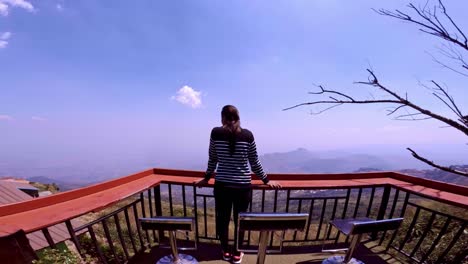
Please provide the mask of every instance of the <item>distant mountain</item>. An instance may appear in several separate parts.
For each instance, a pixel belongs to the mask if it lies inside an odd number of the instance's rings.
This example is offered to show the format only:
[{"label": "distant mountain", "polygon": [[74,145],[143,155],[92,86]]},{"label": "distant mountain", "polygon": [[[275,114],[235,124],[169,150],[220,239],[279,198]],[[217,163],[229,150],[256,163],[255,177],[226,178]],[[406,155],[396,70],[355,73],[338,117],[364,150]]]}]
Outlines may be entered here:
[{"label": "distant mountain", "polygon": [[91,184],[89,184],[69,182],[62,180],[54,179],[43,176],[34,176],[36,177],[31,177],[26,180],[28,180],[32,182],[36,182],[44,184],[49,184],[54,183],[59,187],[59,191],[65,191],[80,188]]},{"label": "distant mountain", "polygon": [[266,154],[260,157],[261,162],[268,171],[272,173],[329,173],[352,172],[364,167],[369,168],[378,168],[382,170],[389,170],[393,168],[392,164],[388,161],[382,158],[373,155],[345,153],[339,154],[338,153],[332,154],[317,153],[311,152],[303,148],[298,149],[290,152]]},{"label": "distant mountain", "polygon": [[[468,186],[468,177],[463,176],[436,169],[419,170],[417,169],[405,169],[396,171],[407,175],[414,176],[427,179],[455,184],[460,185]],[[372,168],[360,168],[354,172],[370,172],[381,171],[380,169]],[[468,165],[454,165],[454,167],[460,170],[468,170]]]},{"label": "distant mountain", "polygon": [[[423,163],[411,158],[405,158],[401,156],[382,156],[344,152],[323,152],[315,153],[303,148],[300,148],[293,151],[280,153],[274,153],[262,155],[260,159],[265,169],[271,173],[344,173],[359,172],[382,171],[395,171],[414,176],[451,183],[468,186],[468,177],[461,176],[425,166],[428,169],[417,169],[409,166],[412,162]],[[454,167],[460,170],[468,170],[468,165],[458,165]]]},{"label": "distant mountain", "polygon": [[[446,182],[461,185],[468,186],[468,177],[463,176],[448,172],[437,169],[428,170],[424,170],[406,169],[399,172],[406,174],[423,178],[431,179],[432,180]],[[459,170],[468,170],[468,165],[455,165],[451,166]]]}]

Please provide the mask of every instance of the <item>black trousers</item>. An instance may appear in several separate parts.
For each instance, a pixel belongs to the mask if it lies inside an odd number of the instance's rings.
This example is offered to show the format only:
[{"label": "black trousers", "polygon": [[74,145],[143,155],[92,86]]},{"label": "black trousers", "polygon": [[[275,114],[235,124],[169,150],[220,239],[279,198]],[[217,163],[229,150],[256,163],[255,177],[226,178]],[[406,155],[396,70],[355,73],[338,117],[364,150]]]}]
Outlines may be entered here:
[{"label": "black trousers", "polygon": [[239,212],[246,212],[250,203],[252,196],[252,188],[233,188],[215,184],[214,189],[216,220],[216,227],[217,235],[220,240],[222,249],[225,251],[229,251],[228,243],[229,227],[231,217],[231,213],[233,210],[235,227],[234,238],[234,251],[237,247],[237,241],[243,241],[244,237],[244,232],[239,233],[239,239],[237,239],[237,221]]}]

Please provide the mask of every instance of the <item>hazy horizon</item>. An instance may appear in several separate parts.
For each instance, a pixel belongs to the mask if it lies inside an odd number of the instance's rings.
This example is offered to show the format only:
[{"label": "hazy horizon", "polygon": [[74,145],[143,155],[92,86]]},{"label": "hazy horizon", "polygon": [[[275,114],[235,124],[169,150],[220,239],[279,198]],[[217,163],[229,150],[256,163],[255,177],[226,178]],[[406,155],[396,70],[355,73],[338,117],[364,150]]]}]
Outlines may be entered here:
[{"label": "hazy horizon", "polygon": [[[125,176],[143,170],[155,167],[176,169],[205,170],[207,159],[206,150],[201,153],[180,153],[179,157],[165,156],[163,151],[158,151],[157,148],[128,152],[124,150],[113,152],[107,151],[107,155],[101,151],[85,153],[57,153],[48,155],[44,153],[37,154],[24,152],[19,156],[4,153],[0,153],[0,176],[11,176],[25,178],[40,176],[61,180],[68,182],[87,183]],[[388,169],[392,170],[411,169],[433,169],[427,165],[413,158],[405,149],[398,146],[384,145],[375,145],[373,146],[363,146],[359,149],[324,149],[320,150],[306,149],[292,149],[288,151],[279,151],[267,153],[260,151],[262,161],[267,155],[284,154],[295,152],[306,151],[315,158],[322,159],[348,158],[358,155],[368,155],[385,161],[389,167],[376,169]],[[465,164],[462,155],[451,159],[447,155],[463,153],[464,147],[449,145],[444,148],[440,146],[434,149],[427,146],[417,146],[421,152],[433,158],[444,165],[460,165]],[[280,171],[272,171],[267,164],[264,169],[269,173],[282,172]],[[366,166],[357,163],[353,171]],[[285,162],[284,166],[289,166]]]}]

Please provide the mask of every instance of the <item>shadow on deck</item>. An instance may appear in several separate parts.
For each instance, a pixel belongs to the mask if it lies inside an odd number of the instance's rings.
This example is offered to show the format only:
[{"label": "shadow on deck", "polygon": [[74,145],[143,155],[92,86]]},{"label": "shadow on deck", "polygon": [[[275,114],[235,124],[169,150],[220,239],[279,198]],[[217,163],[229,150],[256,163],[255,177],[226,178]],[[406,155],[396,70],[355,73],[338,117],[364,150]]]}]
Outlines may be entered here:
[{"label": "shadow on deck", "polygon": [[[293,247],[289,246],[284,248],[282,254],[268,254],[265,262],[269,264],[320,264],[324,259],[333,255],[338,255],[341,253],[321,253],[321,246]],[[378,247],[374,247],[371,242],[364,245],[361,244],[356,250],[354,256],[365,263],[379,264],[398,263],[405,263],[381,251]],[[192,255],[201,263],[223,264],[228,262],[221,259],[221,257],[219,245],[215,244],[199,243],[197,251],[187,251],[179,252]],[[161,249],[157,247],[154,247],[150,250],[136,255],[127,263],[135,264],[140,263],[144,264],[149,263],[156,263],[161,257],[170,254],[170,249]],[[257,257],[255,253],[246,253],[242,262],[244,264],[255,264]]]}]

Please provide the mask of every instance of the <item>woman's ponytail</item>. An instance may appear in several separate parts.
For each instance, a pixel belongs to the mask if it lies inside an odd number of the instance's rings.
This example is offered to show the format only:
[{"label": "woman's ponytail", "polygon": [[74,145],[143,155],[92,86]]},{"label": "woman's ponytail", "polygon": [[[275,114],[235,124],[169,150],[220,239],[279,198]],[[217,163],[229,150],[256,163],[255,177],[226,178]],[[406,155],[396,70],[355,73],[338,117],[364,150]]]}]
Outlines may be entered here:
[{"label": "woman's ponytail", "polygon": [[241,132],[240,121],[239,113],[236,107],[231,105],[227,105],[225,106],[224,106],[221,113],[222,117],[222,120],[223,128],[227,130],[229,135],[228,137],[229,139],[229,149],[231,156],[234,154],[235,150],[235,145],[236,135]]}]

